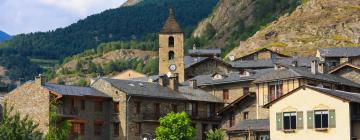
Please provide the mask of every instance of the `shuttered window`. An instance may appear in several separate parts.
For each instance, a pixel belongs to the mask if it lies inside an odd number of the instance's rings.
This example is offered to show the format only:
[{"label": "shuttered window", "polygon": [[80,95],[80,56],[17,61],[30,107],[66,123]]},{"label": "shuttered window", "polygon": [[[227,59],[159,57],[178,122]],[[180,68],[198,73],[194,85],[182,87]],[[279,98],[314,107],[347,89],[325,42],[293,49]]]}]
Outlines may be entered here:
[{"label": "shuttered window", "polygon": [[297,113],[297,124],[296,129],[303,129],[303,113],[304,112],[300,111],[298,112]]},{"label": "shuttered window", "polygon": [[314,111],[315,128],[328,128],[329,126],[329,111],[327,110],[322,110],[320,111]]},{"label": "shuttered window", "polygon": [[280,113],[276,113],[276,126],[277,130],[282,130],[283,128],[283,124],[282,117],[283,119],[282,114],[280,111]]},{"label": "shuttered window", "polygon": [[314,128],[313,123],[314,125],[314,118],[313,111],[307,111],[307,128],[309,129],[313,129]]},{"label": "shuttered window", "polygon": [[296,121],[297,121],[296,117],[297,113],[295,112],[286,112],[284,113],[283,114],[283,129],[286,130],[292,130],[296,129]]}]

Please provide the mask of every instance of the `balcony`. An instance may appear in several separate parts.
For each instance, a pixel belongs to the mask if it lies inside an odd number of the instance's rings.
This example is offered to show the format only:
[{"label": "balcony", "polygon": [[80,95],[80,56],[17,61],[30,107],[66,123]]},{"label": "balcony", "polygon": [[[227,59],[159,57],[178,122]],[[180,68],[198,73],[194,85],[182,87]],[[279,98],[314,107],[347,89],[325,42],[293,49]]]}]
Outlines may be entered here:
[{"label": "balcony", "polygon": [[221,118],[218,116],[217,116],[215,112],[211,112],[213,113],[206,111],[200,111],[194,112],[191,110],[186,110],[187,113],[191,119],[196,120],[208,120],[219,121]]},{"label": "balcony", "polygon": [[78,108],[68,108],[60,107],[59,106],[58,111],[57,113],[62,116],[65,117],[73,118],[78,116],[79,114]]},{"label": "balcony", "polygon": [[162,117],[166,116],[166,114],[164,113],[157,113],[149,112],[145,112],[141,114],[140,119],[144,121],[157,121]]}]

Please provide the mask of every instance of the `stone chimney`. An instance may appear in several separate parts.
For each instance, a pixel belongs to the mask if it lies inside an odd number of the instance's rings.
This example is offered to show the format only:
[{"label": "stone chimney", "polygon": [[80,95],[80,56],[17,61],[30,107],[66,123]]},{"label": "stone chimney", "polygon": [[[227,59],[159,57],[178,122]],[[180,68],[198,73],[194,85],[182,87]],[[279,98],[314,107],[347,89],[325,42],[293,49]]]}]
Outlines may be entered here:
[{"label": "stone chimney", "polygon": [[178,91],[179,82],[178,81],[178,75],[176,72],[173,76],[169,77],[169,83],[168,87],[173,90]]},{"label": "stone chimney", "polygon": [[318,61],[316,60],[312,60],[311,63],[311,73],[313,74],[317,74],[319,72],[318,69]]},{"label": "stone chimney", "polygon": [[159,75],[158,82],[158,84],[162,86],[166,86],[167,84],[166,80],[167,82],[167,78],[166,75]]},{"label": "stone chimney", "polygon": [[326,72],[325,63],[326,62],[320,61],[318,64],[318,71],[321,75],[322,74],[325,72]]},{"label": "stone chimney", "polygon": [[192,88],[197,88],[197,80],[196,79],[192,79],[190,80],[189,81],[189,86]]},{"label": "stone chimney", "polygon": [[38,85],[43,85],[45,81],[44,77],[40,74],[38,75],[40,76],[36,76],[35,79],[35,84]]}]

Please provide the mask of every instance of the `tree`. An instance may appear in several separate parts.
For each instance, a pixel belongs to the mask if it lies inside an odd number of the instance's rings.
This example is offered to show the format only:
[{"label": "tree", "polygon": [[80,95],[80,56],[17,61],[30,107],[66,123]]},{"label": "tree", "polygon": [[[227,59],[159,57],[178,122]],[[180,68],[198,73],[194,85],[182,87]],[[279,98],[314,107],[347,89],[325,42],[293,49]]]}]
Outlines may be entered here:
[{"label": "tree", "polygon": [[195,134],[195,130],[191,125],[191,121],[187,114],[185,112],[179,113],[173,113],[171,112],[164,117],[160,118],[160,125],[156,130],[156,132],[157,140],[190,140],[194,139]]},{"label": "tree", "polygon": [[224,139],[224,135],[225,135],[223,130],[217,129],[214,130],[212,129],[210,130],[206,133],[207,139],[208,140],[222,140]]},{"label": "tree", "polygon": [[47,135],[45,136],[45,140],[67,140],[69,136],[71,128],[71,123],[68,121],[61,121],[61,119],[59,115],[57,113],[57,104],[59,103],[53,102],[50,107],[50,116],[49,131]]},{"label": "tree", "polygon": [[5,140],[40,140],[42,137],[42,133],[37,130],[38,124],[34,123],[28,116],[22,117],[21,117],[19,113],[15,113],[14,116],[12,112],[13,108],[10,108],[8,111],[6,106],[5,104],[4,111],[2,116],[2,120],[0,122],[0,139]]}]

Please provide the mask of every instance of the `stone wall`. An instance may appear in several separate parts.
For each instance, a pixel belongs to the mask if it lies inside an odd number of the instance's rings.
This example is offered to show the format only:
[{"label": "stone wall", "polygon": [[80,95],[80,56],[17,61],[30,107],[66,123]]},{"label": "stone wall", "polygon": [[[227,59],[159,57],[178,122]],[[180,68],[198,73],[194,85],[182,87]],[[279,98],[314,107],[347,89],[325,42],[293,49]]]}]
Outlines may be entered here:
[{"label": "stone wall", "polygon": [[48,90],[42,87],[41,87],[40,83],[35,82],[33,81],[29,81],[12,91],[8,94],[5,97],[5,101],[7,105],[7,108],[13,107],[13,113],[18,112],[23,117],[27,115],[31,119],[35,122],[39,124],[38,128],[41,132],[46,133],[48,132],[49,115],[50,99],[50,94]]},{"label": "stone wall", "polygon": [[351,68],[344,68],[340,70],[337,72],[333,74],[335,74],[344,78],[348,79],[352,81],[360,84],[360,71],[359,69]]},{"label": "stone wall", "polygon": [[222,74],[227,74],[231,72],[238,72],[238,70],[230,66],[218,61],[211,59],[209,60],[208,60],[190,67],[186,69],[185,74],[186,79],[189,79],[194,77],[198,75],[208,75],[217,73]]}]

